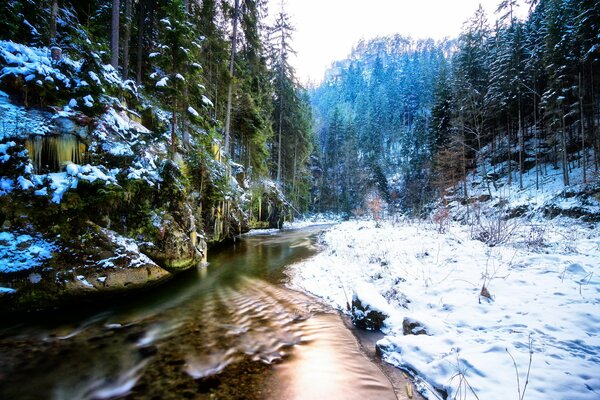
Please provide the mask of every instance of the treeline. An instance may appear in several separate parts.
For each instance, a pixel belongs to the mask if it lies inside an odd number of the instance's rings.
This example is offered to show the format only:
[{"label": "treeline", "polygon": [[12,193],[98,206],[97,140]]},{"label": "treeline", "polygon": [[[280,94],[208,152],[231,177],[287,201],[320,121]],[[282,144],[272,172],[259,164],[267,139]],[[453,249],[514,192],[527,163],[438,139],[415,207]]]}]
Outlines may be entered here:
[{"label": "treeline", "polygon": [[[255,179],[270,177],[277,181],[298,210],[306,209],[311,198],[308,193],[310,176],[307,159],[312,150],[310,109],[304,89],[298,84],[288,58],[293,30],[282,8],[273,26],[266,26],[267,0],[233,0],[229,1],[149,0],[9,0],[0,7],[0,30],[4,39],[35,46],[55,47],[77,60],[83,60],[83,68],[99,69],[111,63],[123,80],[129,80],[161,109],[168,112],[171,157],[194,150],[190,143],[201,143],[212,153],[216,145],[226,158],[245,167],[248,175]],[[119,99],[127,106],[127,97]]]},{"label": "treeline", "polygon": [[458,39],[444,42],[418,41],[397,37],[382,38],[359,44],[349,59],[335,64],[329,72],[324,83],[313,92],[323,155],[322,208],[348,211],[363,207],[366,194],[376,189],[379,195],[405,210],[417,212],[448,187],[457,186],[465,199],[470,195],[465,178],[470,171],[476,170],[482,181],[492,186],[501,175],[523,187],[523,174],[535,170],[537,187],[541,188],[550,165],[561,169],[564,185],[570,185],[575,167],[584,181],[590,181],[597,173],[600,161],[600,100],[598,95],[600,82],[600,0],[549,0],[529,1],[530,11],[525,21],[516,17],[517,0],[504,0],[499,4],[494,23],[490,24],[481,6],[465,25]]}]

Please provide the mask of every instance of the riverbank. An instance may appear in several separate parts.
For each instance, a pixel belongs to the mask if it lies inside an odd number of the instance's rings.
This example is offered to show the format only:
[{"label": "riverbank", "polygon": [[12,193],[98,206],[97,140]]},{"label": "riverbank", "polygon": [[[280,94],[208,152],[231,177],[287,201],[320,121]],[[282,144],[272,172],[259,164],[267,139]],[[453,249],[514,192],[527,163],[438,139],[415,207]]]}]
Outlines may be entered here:
[{"label": "riverbank", "polygon": [[[333,306],[349,314],[348,305],[358,298],[367,310],[374,309],[386,315],[383,330],[386,337],[378,342],[378,347],[386,361],[413,373],[421,379],[420,390],[429,399],[460,394],[467,398],[508,399],[526,390],[526,399],[562,398],[567,399],[596,399],[600,390],[600,380],[595,373],[600,363],[600,322],[596,310],[600,297],[600,264],[600,235],[597,227],[565,220],[539,221],[518,226],[509,241],[491,247],[472,237],[472,227],[450,222],[443,233],[436,224],[401,219],[395,222],[351,221],[334,226],[321,236],[320,243],[326,247],[326,251],[293,266],[290,271],[291,285],[318,296]],[[544,232],[533,240],[532,235],[537,232]]]}]

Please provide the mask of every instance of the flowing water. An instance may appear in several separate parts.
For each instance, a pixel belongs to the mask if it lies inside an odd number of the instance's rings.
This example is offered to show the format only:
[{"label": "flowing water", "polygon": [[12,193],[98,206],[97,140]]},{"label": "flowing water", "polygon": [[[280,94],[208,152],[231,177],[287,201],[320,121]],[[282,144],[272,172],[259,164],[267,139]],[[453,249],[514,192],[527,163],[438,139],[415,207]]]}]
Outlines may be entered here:
[{"label": "flowing water", "polygon": [[388,379],[363,353],[354,336],[344,325],[339,315],[312,297],[284,288],[285,266],[316,253],[316,237],[322,226],[267,235],[249,236],[210,257],[208,266],[182,274],[160,288],[93,309],[84,306],[59,315],[55,314],[42,320],[0,323],[0,399],[6,399],[260,399],[396,399],[394,391]]}]

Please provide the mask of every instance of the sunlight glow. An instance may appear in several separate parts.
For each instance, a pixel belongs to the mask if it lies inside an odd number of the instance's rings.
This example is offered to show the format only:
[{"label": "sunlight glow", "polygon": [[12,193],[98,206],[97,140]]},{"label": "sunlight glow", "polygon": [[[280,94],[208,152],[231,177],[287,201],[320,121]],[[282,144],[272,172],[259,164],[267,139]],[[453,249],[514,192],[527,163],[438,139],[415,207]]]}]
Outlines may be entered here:
[{"label": "sunlight glow", "polygon": [[[372,0],[367,3],[359,0],[285,0],[285,10],[290,15],[292,23],[296,29],[293,46],[297,53],[296,57],[292,59],[298,77],[302,83],[317,82],[321,80],[325,71],[333,61],[344,59],[359,40],[397,33],[415,38],[427,38],[442,39],[446,37],[456,37],[460,33],[463,23],[472,16],[480,2],[488,14],[491,25],[496,19],[494,13],[500,0],[377,0]],[[269,0],[269,12],[271,16],[279,12],[282,0]],[[516,13],[522,17],[527,15],[528,7],[525,3]]]}]

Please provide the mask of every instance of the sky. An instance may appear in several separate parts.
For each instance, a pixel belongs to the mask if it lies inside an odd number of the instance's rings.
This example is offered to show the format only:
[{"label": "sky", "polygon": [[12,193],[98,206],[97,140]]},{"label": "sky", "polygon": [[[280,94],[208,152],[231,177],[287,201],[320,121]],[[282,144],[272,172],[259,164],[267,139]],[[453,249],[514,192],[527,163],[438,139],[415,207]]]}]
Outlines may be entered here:
[{"label": "sky", "polygon": [[[397,33],[415,38],[427,38],[442,39],[446,37],[456,37],[460,33],[463,23],[472,16],[480,3],[488,13],[490,22],[495,21],[494,12],[500,0],[318,0],[284,0],[285,11],[290,15],[291,21],[296,30],[294,35],[293,46],[297,53],[296,57],[292,59],[298,77],[303,84],[319,82],[332,62],[346,58],[355,44],[362,38],[367,39]],[[273,15],[279,12],[282,0],[269,0],[269,14]],[[527,13],[527,6],[523,6],[519,12],[522,16]]]}]

